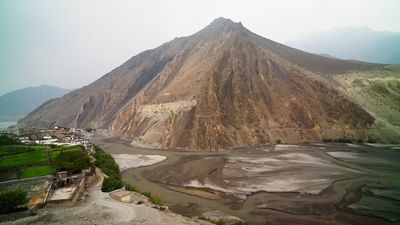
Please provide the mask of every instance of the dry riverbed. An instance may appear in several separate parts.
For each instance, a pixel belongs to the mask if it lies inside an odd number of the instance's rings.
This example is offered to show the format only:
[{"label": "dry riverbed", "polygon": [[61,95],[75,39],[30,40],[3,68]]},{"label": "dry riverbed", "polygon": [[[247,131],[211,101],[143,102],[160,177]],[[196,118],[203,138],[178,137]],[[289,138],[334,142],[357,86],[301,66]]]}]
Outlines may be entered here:
[{"label": "dry riverbed", "polygon": [[127,142],[114,139],[104,139],[97,137],[93,141],[111,154],[144,155],[161,155],[168,158],[156,164],[144,167],[127,169],[123,172],[123,177],[141,189],[159,195],[173,211],[189,216],[206,216],[214,218],[235,219],[240,218],[254,224],[395,224],[400,223],[399,195],[400,185],[400,152],[397,146],[373,146],[367,145],[318,143],[314,144],[263,146],[215,153],[205,152],[188,152],[176,150],[155,150],[136,147]]}]

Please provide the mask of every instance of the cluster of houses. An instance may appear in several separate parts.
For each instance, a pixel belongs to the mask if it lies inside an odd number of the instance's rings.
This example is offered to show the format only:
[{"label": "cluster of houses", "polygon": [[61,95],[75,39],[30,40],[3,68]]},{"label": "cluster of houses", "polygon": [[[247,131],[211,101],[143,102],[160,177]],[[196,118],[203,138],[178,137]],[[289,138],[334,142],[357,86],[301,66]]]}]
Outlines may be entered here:
[{"label": "cluster of houses", "polygon": [[8,129],[7,131],[8,133],[16,136],[22,143],[31,144],[40,144],[62,146],[67,146],[82,145],[86,149],[92,149],[92,145],[88,139],[84,138],[85,130],[76,128],[68,128],[55,126],[51,129],[46,130],[44,129],[31,128],[27,129],[19,128]]},{"label": "cluster of houses", "polygon": [[[87,185],[91,183],[95,178],[94,174],[96,173],[95,167],[93,166],[78,173],[74,174],[70,174],[66,171],[60,171],[53,175],[49,175],[45,177],[39,177],[12,181],[5,185],[13,186],[14,185],[21,186],[25,185],[29,191],[30,201],[29,208],[33,208],[44,205],[52,205],[56,206],[61,205],[73,205],[82,197],[85,192]],[[73,128],[68,128],[56,126],[49,129],[43,129],[31,128],[27,129],[17,128],[9,128],[6,132],[10,135],[18,139],[23,143],[28,144],[40,144],[56,146],[81,146],[90,153],[94,153],[94,147],[88,139],[91,134],[83,129]],[[34,185],[30,185],[33,181]]]}]

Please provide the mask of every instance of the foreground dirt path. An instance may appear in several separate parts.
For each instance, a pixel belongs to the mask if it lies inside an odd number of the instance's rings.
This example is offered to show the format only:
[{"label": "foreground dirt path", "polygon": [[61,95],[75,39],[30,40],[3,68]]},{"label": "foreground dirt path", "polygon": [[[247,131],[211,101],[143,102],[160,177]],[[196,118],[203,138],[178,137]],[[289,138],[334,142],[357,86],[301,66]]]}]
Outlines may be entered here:
[{"label": "foreground dirt path", "polygon": [[210,225],[209,222],[187,218],[169,211],[161,211],[152,207],[151,203],[138,205],[131,203],[125,203],[109,198],[108,193],[103,193],[99,188],[101,187],[104,176],[98,173],[96,183],[91,185],[88,190],[89,197],[78,205],[74,207],[64,208],[49,208],[39,209],[37,216],[27,217],[14,221],[0,223],[0,225],[7,225],[11,224],[18,225],[92,225],[130,225],[134,224],[147,225]]}]

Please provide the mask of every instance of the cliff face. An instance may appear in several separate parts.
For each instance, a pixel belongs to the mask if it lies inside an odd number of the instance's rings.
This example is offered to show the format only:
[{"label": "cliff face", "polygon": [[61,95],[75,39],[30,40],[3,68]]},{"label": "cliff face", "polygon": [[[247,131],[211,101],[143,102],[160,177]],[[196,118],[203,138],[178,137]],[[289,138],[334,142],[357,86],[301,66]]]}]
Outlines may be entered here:
[{"label": "cliff face", "polygon": [[253,144],[274,143],[279,139],[286,142],[319,141],[323,138],[336,138],[345,136],[360,138],[365,137],[365,132],[374,122],[374,118],[359,106],[344,96],[335,89],[332,75],[352,71],[372,70],[379,66],[375,65],[331,59],[299,51],[263,38],[249,31],[240,24],[221,18],[192,36],[175,39],[155,49],[143,52],[93,83],[60,98],[43,105],[21,121],[21,125],[49,124],[55,123],[67,126],[110,128],[124,137],[161,148],[176,147],[191,149],[219,149]]}]

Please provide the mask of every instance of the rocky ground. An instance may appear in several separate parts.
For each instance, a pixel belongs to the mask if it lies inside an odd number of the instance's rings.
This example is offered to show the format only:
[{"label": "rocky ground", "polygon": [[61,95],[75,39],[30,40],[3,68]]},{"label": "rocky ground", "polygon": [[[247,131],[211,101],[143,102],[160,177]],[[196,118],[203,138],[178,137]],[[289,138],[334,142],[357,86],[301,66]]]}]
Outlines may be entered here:
[{"label": "rocky ground", "polygon": [[130,225],[134,224],[149,225],[197,225],[201,224],[206,225],[211,223],[201,220],[197,220],[189,218],[173,213],[168,210],[163,211],[148,201],[144,196],[132,192],[135,202],[142,202],[142,204],[128,203],[124,203],[110,198],[108,193],[104,193],[99,190],[102,180],[102,176],[93,186],[88,189],[88,197],[80,202],[77,206],[66,208],[47,208],[39,209],[37,215],[20,219],[15,221],[11,221],[0,223],[2,225],[7,225],[11,224],[16,225],[88,225]]}]

